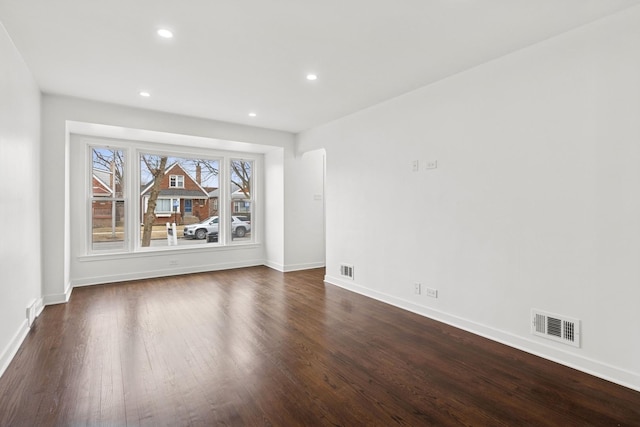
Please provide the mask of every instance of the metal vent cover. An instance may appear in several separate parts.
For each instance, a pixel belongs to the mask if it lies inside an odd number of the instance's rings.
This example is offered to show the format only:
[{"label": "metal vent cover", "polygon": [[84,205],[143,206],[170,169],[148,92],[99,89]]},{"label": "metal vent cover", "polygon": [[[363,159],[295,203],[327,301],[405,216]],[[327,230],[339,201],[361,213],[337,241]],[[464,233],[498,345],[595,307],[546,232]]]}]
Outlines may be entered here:
[{"label": "metal vent cover", "polygon": [[580,334],[581,336],[580,320],[576,319],[549,313],[536,309],[532,309],[531,316],[531,330],[532,334],[576,347],[580,347]]},{"label": "metal vent cover", "polygon": [[354,269],[353,265],[343,264],[341,264],[340,269],[340,273],[342,277],[348,278],[353,280],[354,276]]}]

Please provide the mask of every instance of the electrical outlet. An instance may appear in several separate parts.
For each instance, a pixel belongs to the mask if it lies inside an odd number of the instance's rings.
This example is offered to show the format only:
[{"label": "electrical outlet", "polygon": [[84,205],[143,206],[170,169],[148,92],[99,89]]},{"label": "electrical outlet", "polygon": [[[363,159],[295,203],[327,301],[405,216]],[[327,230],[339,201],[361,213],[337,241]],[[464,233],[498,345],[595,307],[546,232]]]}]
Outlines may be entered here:
[{"label": "electrical outlet", "polygon": [[437,298],[438,296],[438,291],[435,289],[430,288],[426,288],[426,293],[428,297]]},{"label": "electrical outlet", "polygon": [[412,171],[415,172],[419,172],[419,162],[418,160],[414,160],[413,162],[412,160]]},{"label": "electrical outlet", "polygon": [[426,164],[425,168],[428,169],[436,169],[437,167],[437,160],[430,160],[432,161],[427,161]]},{"label": "electrical outlet", "polygon": [[178,265],[178,260],[174,259],[173,259],[169,261],[169,265],[174,266]]},{"label": "electrical outlet", "polygon": [[414,282],[414,293],[417,294],[421,294],[421,283],[416,282],[415,284]]}]

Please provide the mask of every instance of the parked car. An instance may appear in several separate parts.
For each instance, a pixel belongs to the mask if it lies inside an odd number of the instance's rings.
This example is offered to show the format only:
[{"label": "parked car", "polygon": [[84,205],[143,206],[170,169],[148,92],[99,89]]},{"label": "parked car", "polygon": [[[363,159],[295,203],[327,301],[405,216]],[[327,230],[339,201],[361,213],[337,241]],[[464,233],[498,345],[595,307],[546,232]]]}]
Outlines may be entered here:
[{"label": "parked car", "polygon": [[240,238],[244,237],[251,229],[250,221],[246,221],[243,217],[236,216],[232,216],[232,234]]},{"label": "parked car", "polygon": [[[219,233],[219,216],[212,216],[198,223],[185,226],[183,232],[184,238],[205,239],[209,233]],[[232,234],[238,237],[244,237],[251,229],[250,223],[241,219],[240,217],[232,216]]]},{"label": "parked car", "polygon": [[250,217],[248,216],[241,216],[239,215],[235,217],[245,222],[249,224],[249,225],[251,224]]}]

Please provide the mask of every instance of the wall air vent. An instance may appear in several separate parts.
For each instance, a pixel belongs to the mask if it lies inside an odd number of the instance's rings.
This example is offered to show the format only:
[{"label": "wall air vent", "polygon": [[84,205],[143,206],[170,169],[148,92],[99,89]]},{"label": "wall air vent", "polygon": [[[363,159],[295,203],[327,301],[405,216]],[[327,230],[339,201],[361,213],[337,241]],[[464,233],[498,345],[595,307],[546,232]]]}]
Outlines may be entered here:
[{"label": "wall air vent", "polygon": [[548,313],[536,309],[532,309],[531,316],[531,328],[532,334],[576,347],[580,347],[580,321],[575,319]]},{"label": "wall air vent", "polygon": [[354,279],[354,269],[353,265],[341,264],[340,268],[340,272],[341,276],[352,280]]},{"label": "wall air vent", "polygon": [[27,306],[26,315],[28,323],[28,326],[31,327],[36,317],[36,309],[35,304],[33,304],[28,307]]}]

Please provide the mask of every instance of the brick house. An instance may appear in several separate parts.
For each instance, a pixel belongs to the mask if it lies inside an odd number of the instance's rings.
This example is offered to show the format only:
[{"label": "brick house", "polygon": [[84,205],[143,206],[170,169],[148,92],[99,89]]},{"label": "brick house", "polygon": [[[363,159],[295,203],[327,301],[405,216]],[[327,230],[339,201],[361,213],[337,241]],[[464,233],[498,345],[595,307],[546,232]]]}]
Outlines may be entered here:
[{"label": "brick house", "polygon": [[[251,217],[251,206],[249,200],[249,196],[242,191],[238,189],[231,194],[231,211],[232,215],[240,215],[250,221]],[[219,189],[215,189],[209,192],[210,205],[210,211],[209,209],[210,216],[218,215],[219,211],[218,203],[220,191]]]},{"label": "brick house", "polygon": [[[196,170],[196,178],[191,177],[188,172],[176,162],[166,169],[160,188],[155,212],[156,216],[155,225],[163,225],[168,222],[176,222],[177,224],[194,223],[209,217],[210,202],[209,193],[201,184],[201,172],[199,166]],[[153,184],[153,181],[143,186],[141,193],[141,223],[143,220]]]},{"label": "brick house", "polygon": [[122,225],[122,220],[124,213],[124,204],[115,204],[109,199],[114,197],[114,186],[116,192],[121,192],[119,184],[114,184],[113,172],[97,169],[92,170],[92,193],[93,197],[92,208],[93,228],[118,226]]}]

